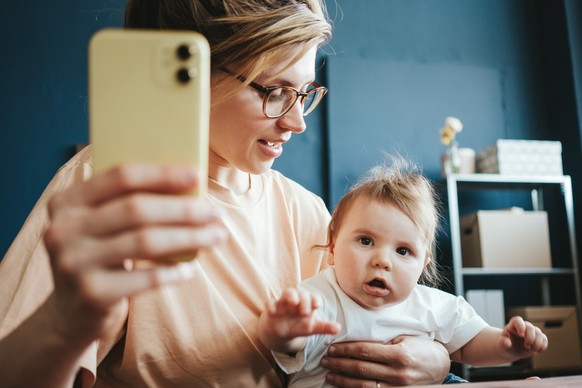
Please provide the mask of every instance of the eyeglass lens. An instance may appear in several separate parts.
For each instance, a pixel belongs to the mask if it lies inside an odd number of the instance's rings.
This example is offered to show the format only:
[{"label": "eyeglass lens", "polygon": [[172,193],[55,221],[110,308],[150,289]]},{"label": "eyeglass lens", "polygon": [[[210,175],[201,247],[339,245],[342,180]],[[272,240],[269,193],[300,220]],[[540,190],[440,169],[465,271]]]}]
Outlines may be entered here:
[{"label": "eyeglass lens", "polygon": [[[297,98],[301,98],[297,94],[293,89],[281,87],[271,90],[265,101],[265,113],[271,117],[278,117],[287,112],[296,102]],[[317,105],[323,96],[324,92],[319,89],[312,89],[307,91],[309,94],[302,99],[303,115],[305,116],[311,112]]]}]

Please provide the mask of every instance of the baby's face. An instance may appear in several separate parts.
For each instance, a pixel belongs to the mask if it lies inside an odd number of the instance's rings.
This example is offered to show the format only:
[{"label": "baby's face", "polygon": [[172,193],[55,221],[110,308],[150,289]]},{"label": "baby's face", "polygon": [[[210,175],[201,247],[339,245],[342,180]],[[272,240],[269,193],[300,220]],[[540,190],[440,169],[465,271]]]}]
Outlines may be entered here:
[{"label": "baby's face", "polygon": [[334,266],[337,279],[342,290],[363,307],[373,309],[400,303],[406,299],[416,285],[426,263],[427,248],[421,232],[415,224],[402,212],[392,205],[385,204],[367,199],[357,199],[346,215],[331,250],[331,262]]}]

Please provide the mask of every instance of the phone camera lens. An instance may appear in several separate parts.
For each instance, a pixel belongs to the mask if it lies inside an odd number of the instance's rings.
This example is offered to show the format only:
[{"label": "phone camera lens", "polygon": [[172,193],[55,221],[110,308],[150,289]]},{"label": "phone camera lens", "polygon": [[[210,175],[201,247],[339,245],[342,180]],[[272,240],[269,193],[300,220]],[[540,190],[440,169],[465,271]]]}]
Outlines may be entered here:
[{"label": "phone camera lens", "polygon": [[176,76],[177,79],[179,83],[185,84],[189,82],[191,78],[189,70],[185,68],[182,68],[177,71]]},{"label": "phone camera lens", "polygon": [[186,60],[190,58],[192,54],[191,49],[188,45],[184,44],[181,44],[177,49],[177,54],[178,58],[183,59],[181,60]]}]

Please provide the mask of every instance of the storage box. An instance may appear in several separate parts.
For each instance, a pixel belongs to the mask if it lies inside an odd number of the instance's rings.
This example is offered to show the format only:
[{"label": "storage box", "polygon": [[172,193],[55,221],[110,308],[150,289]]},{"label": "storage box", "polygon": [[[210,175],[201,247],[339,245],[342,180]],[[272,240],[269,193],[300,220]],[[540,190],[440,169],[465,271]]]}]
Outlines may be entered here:
[{"label": "storage box", "polygon": [[504,302],[504,297],[503,290],[487,289],[474,289],[466,291],[466,301],[473,307],[477,314],[487,322],[491,327],[502,328],[506,325]]},{"label": "storage box", "polygon": [[536,355],[528,360],[532,369],[541,369],[564,368],[578,367],[582,366],[582,358],[580,350],[580,335],[576,308],[573,306],[555,306],[553,307],[519,307],[508,309],[507,314],[508,318],[518,315],[531,322],[542,330],[548,338],[548,349],[542,354]]},{"label": "storage box", "polygon": [[518,140],[498,139],[494,145],[479,153],[477,159],[477,168],[480,173],[495,173],[507,175],[563,175],[562,158],[562,149],[561,142],[554,141]]},{"label": "storage box", "polygon": [[507,210],[479,211],[464,217],[460,220],[462,257],[463,267],[506,268],[518,268],[522,267],[535,268],[551,268],[551,257],[547,213],[543,211],[524,211],[518,208]]}]

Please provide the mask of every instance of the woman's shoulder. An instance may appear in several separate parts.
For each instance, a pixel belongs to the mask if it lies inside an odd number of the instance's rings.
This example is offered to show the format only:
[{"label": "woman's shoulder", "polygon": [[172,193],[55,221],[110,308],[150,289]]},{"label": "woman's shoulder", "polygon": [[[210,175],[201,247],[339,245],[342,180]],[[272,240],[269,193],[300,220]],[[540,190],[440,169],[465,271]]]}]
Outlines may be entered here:
[{"label": "woman's shoulder", "polygon": [[321,227],[320,222],[326,225],[329,220],[329,211],[323,199],[316,194],[310,191],[295,181],[274,170],[271,170],[263,175],[265,190],[268,197],[284,206],[291,214],[308,216],[313,220],[319,220],[317,227]]},{"label": "woman's shoulder", "polygon": [[89,179],[93,173],[92,145],[88,145],[77,151],[65,164],[63,164],[58,170],[53,180],[57,180],[73,176],[77,180],[81,180],[83,181]]}]

